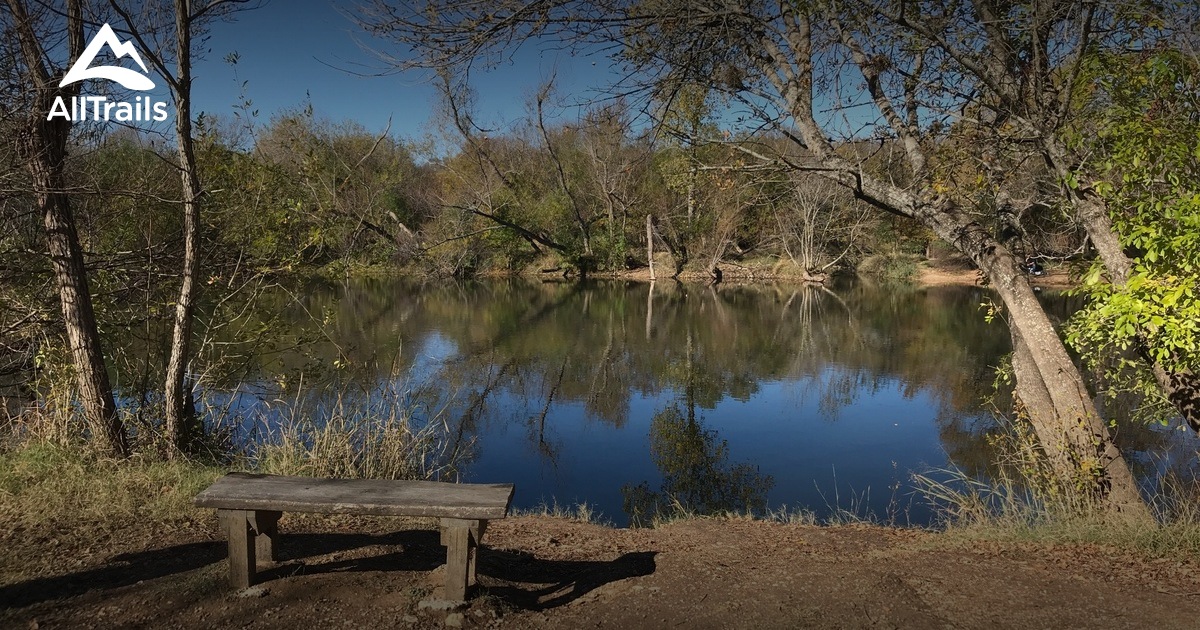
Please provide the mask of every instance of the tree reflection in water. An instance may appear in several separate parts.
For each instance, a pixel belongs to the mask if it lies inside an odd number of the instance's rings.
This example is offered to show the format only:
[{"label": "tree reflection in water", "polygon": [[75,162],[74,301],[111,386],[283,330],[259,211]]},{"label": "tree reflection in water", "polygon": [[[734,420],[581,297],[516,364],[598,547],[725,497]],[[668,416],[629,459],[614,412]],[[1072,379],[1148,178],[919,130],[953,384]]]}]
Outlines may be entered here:
[{"label": "tree reflection in water", "polygon": [[728,443],[720,438],[715,430],[707,429],[695,418],[693,409],[685,416],[678,406],[673,405],[656,413],[652,420],[649,434],[651,455],[663,478],[660,491],[652,491],[647,482],[622,488],[624,510],[633,526],[648,526],[659,520],[681,514],[715,514],[728,512],[741,513],[761,511],[766,507],[767,493],[773,484],[772,477],[760,473],[758,467],[743,463],[730,464]]}]

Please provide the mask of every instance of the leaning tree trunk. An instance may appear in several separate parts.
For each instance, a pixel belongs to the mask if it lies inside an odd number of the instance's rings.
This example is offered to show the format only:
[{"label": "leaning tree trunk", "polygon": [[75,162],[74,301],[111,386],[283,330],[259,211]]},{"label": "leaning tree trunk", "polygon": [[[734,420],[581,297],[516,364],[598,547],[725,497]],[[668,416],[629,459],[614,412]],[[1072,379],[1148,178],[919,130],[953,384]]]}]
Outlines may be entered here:
[{"label": "leaning tree trunk", "polygon": [[[42,213],[48,250],[59,295],[64,324],[78,387],[78,400],[93,437],[104,441],[108,450],[117,457],[128,457],[130,450],[124,426],[117,413],[94,313],[83,255],[66,190],[65,162],[72,122],[64,117],[45,120],[57,96],[70,99],[78,92],[78,84],[61,87],[58,79],[42,64],[45,56],[24,3],[9,0],[9,7],[17,24],[17,32],[30,84],[36,88],[36,100],[27,127],[21,131],[20,151],[30,170],[38,206]],[[80,2],[74,0],[68,4],[67,15],[69,45],[72,59],[78,57],[83,48],[83,22]]]},{"label": "leaning tree trunk", "polygon": [[1083,480],[1091,482],[1109,512],[1133,520],[1149,520],[1151,516],[1129,468],[1112,440],[1106,425],[1093,404],[1079,369],[1072,360],[1012,253],[991,237],[982,227],[951,210],[925,208],[923,214],[938,235],[954,244],[984,271],[1005,307],[1014,342],[1014,369],[1017,380],[1017,391],[1040,442],[1061,479],[1068,482]]},{"label": "leaning tree trunk", "polygon": [[[1077,219],[1083,227],[1106,270],[1113,285],[1119,287],[1127,282],[1132,272],[1133,262],[1126,254],[1111,220],[1107,203],[1094,188],[1080,187],[1072,190],[1071,198]],[[1200,376],[1186,370],[1170,372],[1152,358],[1143,345],[1136,350],[1149,367],[1155,380],[1169,401],[1193,430],[1200,432]],[[1065,180],[1073,175],[1067,149],[1054,135],[1040,133],[1045,157],[1055,170],[1059,177]]]},{"label": "leaning tree trunk", "polygon": [[197,431],[192,426],[195,420],[186,378],[186,368],[190,358],[190,346],[195,300],[195,277],[197,272],[201,190],[194,152],[190,111],[190,20],[187,0],[175,0],[176,17],[177,73],[172,84],[176,105],[176,129],[183,196],[183,224],[184,252],[180,291],[175,310],[171,345],[164,386],[165,426],[169,457],[182,450]]}]

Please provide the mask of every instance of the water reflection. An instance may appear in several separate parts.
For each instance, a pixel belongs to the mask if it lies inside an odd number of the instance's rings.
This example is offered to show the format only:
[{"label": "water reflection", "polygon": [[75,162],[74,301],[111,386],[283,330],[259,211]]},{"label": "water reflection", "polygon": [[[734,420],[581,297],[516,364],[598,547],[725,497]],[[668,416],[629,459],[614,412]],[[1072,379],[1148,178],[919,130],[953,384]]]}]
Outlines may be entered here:
[{"label": "water reflection", "polygon": [[[929,515],[904,492],[910,470],[954,464],[975,475],[986,475],[993,459],[984,435],[993,425],[982,401],[1011,342],[1001,322],[986,323],[978,306],[988,297],[983,289],[952,286],[903,291],[854,283],[830,289],[793,286],[705,286],[670,283],[545,283],[525,281],[414,284],[368,279],[348,284],[311,283],[265,310],[282,315],[289,333],[278,345],[291,350],[255,355],[252,380],[262,401],[282,397],[303,378],[313,406],[348,384],[383,384],[406,389],[408,398],[446,421],[459,439],[474,438],[475,454],[463,471],[466,480],[516,482],[518,506],[586,501],[618,523],[652,517],[670,504],[701,512],[794,505],[820,512],[851,508],[921,522]],[[1121,432],[1128,443],[1150,451],[1163,442],[1163,432],[1137,426]],[[1148,459],[1144,471],[1162,464]]]}]

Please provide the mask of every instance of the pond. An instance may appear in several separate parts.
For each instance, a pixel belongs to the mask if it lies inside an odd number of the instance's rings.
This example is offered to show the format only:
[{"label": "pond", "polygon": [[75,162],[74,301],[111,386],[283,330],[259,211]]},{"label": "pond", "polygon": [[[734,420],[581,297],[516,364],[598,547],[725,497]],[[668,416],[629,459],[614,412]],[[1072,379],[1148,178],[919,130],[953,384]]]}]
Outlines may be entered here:
[{"label": "pond", "polygon": [[[992,397],[996,370],[1011,347],[1003,321],[984,321],[988,290],[974,287],[899,288],[855,282],[824,288],[784,285],[718,285],[600,281],[581,283],[520,280],[415,284],[397,280],[358,280],[342,284],[313,282],[288,292],[270,309],[282,322],[281,350],[257,357],[251,378],[226,390],[225,406],[271,426],[285,401],[298,414],[320,417],[352,391],[410,407],[421,422],[438,422],[460,456],[456,472],[463,481],[516,483],[515,508],[585,504],[616,525],[639,523],[678,507],[694,512],[803,509],[824,517],[845,513],[903,524],[928,524],[934,515],[913,486],[912,473],[955,467],[975,477],[987,477],[993,457],[986,434],[996,426],[992,408],[1007,409],[1008,400]],[[1118,438],[1147,484],[1173,461],[1194,461],[1198,442],[1191,434],[1156,427],[1123,427]],[[1061,317],[1072,308],[1065,298],[1048,298],[1049,310]],[[273,432],[246,424],[241,439],[254,440]]]}]

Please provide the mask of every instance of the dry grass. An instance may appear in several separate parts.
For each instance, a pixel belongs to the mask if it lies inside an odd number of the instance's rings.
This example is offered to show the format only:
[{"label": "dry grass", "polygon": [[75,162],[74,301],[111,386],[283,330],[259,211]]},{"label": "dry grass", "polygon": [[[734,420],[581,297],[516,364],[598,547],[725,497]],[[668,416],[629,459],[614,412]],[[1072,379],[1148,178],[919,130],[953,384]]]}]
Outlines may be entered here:
[{"label": "dry grass", "polygon": [[993,441],[1003,460],[995,474],[987,481],[976,479],[958,470],[939,470],[913,477],[918,489],[939,511],[946,538],[1006,542],[1097,544],[1133,551],[1145,556],[1158,557],[1186,555],[1200,559],[1200,490],[1195,483],[1172,478],[1163,479],[1149,502],[1156,518],[1154,523],[1133,523],[1106,518],[1104,512],[1090,493],[1081,492],[1078,485],[1064,483],[1057,478],[1025,429],[1011,423]]},{"label": "dry grass", "polygon": [[275,427],[265,431],[266,437],[256,449],[254,458],[257,470],[266,473],[317,477],[442,480],[457,479],[458,469],[470,455],[472,444],[451,428],[442,412],[426,410],[412,403],[405,392],[394,386],[385,386],[382,390],[367,392],[339,392],[332,403],[315,411],[302,411],[299,403],[275,410],[283,418]]},{"label": "dry grass", "polygon": [[585,502],[572,505],[564,505],[555,501],[550,504],[543,503],[536,507],[528,509],[512,509],[513,516],[543,516],[576,522],[587,523],[607,527],[613,527],[612,521]]}]

